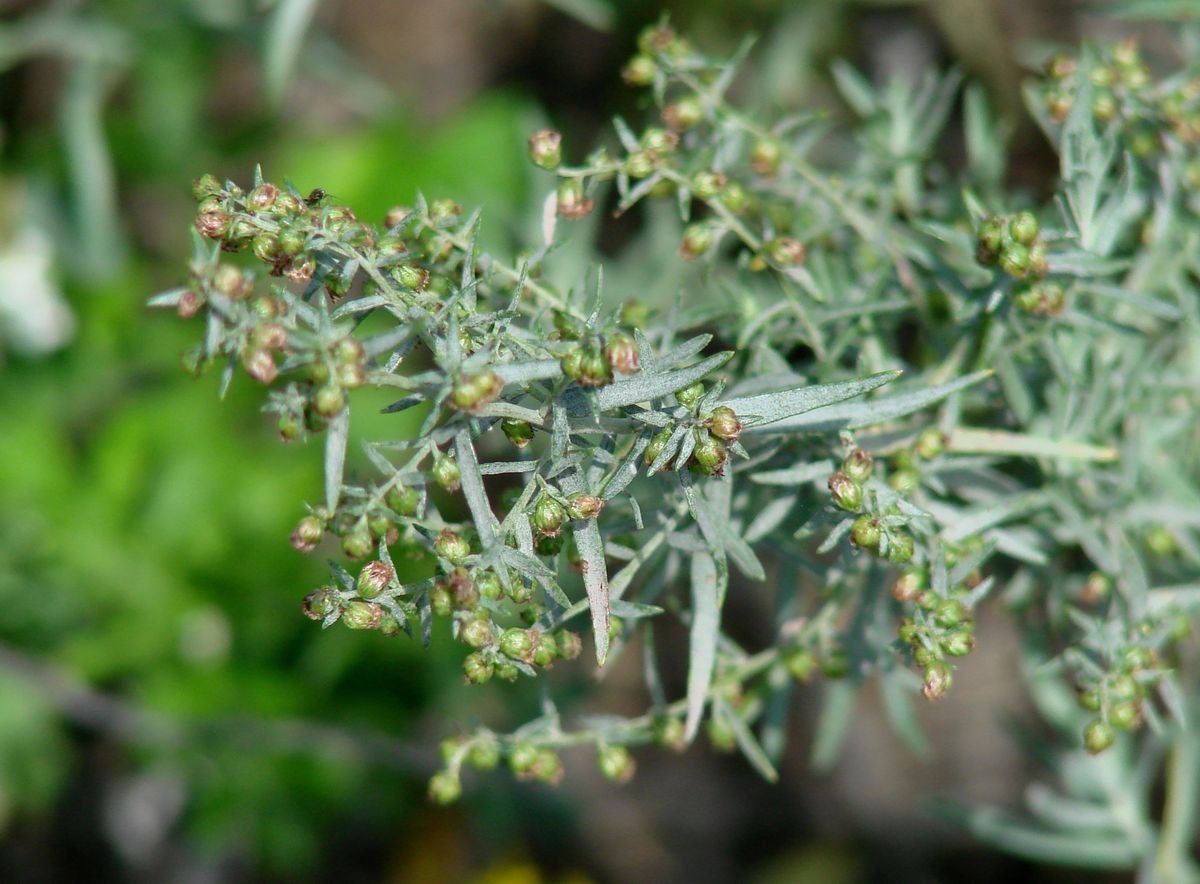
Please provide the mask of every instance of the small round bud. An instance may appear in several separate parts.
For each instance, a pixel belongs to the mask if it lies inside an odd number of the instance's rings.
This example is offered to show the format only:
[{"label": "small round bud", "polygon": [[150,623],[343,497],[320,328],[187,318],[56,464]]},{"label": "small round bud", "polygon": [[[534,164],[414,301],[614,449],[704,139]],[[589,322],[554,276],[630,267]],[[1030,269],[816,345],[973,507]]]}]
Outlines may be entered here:
[{"label": "small round bud", "polygon": [[638,348],[634,340],[625,334],[616,334],[607,341],[605,347],[605,354],[612,369],[622,374],[630,374],[638,370],[639,364]]},{"label": "small round bud", "polygon": [[494,638],[492,624],[489,620],[481,619],[470,619],[462,627],[459,634],[460,639],[470,647],[478,649],[491,644]]},{"label": "small round bud", "polygon": [[887,559],[893,563],[902,564],[912,560],[915,550],[915,543],[911,535],[899,532],[889,536],[889,541],[887,553]]},{"label": "small round bud", "polygon": [[227,212],[221,211],[208,211],[200,214],[196,217],[194,224],[196,229],[202,236],[212,239],[221,239],[228,233],[231,219]]},{"label": "small round bud", "polygon": [[739,215],[746,211],[750,204],[750,198],[744,187],[739,182],[731,181],[722,189],[720,196],[721,203],[732,212]]},{"label": "small round bud", "polygon": [[945,599],[939,603],[934,612],[934,621],[943,628],[952,628],[961,623],[968,616],[965,606],[957,599]]},{"label": "small round bud", "polygon": [[855,482],[862,483],[868,480],[872,476],[874,464],[872,456],[865,449],[855,448],[842,460],[841,471]]},{"label": "small round bud", "polygon": [[580,493],[574,495],[570,498],[568,511],[572,519],[581,520],[596,519],[603,509],[604,501],[600,498],[593,495]]},{"label": "small round bud", "polygon": [[1135,672],[1154,668],[1155,664],[1154,654],[1149,648],[1139,645],[1135,645],[1127,648],[1121,656],[1121,668],[1127,672]]},{"label": "small round bud", "polygon": [[534,436],[534,428],[529,422],[511,418],[506,418],[501,421],[501,428],[508,441],[518,448],[523,448],[531,442]]},{"label": "small round bud", "polygon": [[1023,278],[1029,273],[1029,250],[1025,245],[1015,242],[1009,242],[1002,247],[999,256],[999,263],[1002,270],[1011,276],[1018,278]]},{"label": "small round bud", "polygon": [[791,648],[783,656],[783,662],[790,675],[801,683],[807,682],[815,671],[817,664],[816,657],[809,648]]},{"label": "small round bud", "polygon": [[559,185],[556,197],[557,213],[562,217],[569,219],[578,219],[586,216],[594,209],[595,201],[586,197],[582,183],[576,179],[565,179]]},{"label": "small round bud", "polygon": [[732,752],[736,747],[736,734],[732,726],[724,716],[713,715],[706,723],[706,735],[713,749],[720,752]]},{"label": "small round bud", "polygon": [[475,610],[478,606],[480,601],[480,595],[477,587],[469,572],[464,568],[460,566],[454,568],[446,578],[446,582],[451,594],[455,608],[460,610],[469,611]]},{"label": "small round bud", "polygon": [[507,629],[499,638],[499,648],[506,656],[516,659],[527,660],[531,657],[535,646],[534,641],[535,636],[528,630],[515,627]]},{"label": "small round bud", "polygon": [[219,180],[212,173],[205,173],[193,181],[192,186],[192,195],[198,202],[209,197],[216,196],[222,192],[222,188]]},{"label": "small round bud", "polygon": [[788,237],[778,237],[769,241],[765,247],[767,254],[772,262],[783,267],[792,267],[801,265],[806,257],[806,250],[804,245],[798,240]]},{"label": "small round bud", "polygon": [[293,547],[303,553],[311,552],[322,540],[324,533],[324,528],[321,519],[313,515],[309,515],[300,520],[290,537],[290,541]]},{"label": "small round bud", "polygon": [[430,602],[432,611],[435,615],[444,617],[452,614],[454,601],[452,593],[447,586],[438,583],[430,592]]},{"label": "small round bud", "polygon": [[563,775],[563,768],[561,760],[552,750],[542,749],[529,773],[530,777],[539,782],[553,785],[558,783]]},{"label": "small round bud", "polygon": [[471,553],[470,543],[464,538],[447,527],[436,538],[433,545],[434,551],[438,556],[455,565],[462,564]]},{"label": "small round bud", "polygon": [[710,432],[715,436],[726,441],[735,442],[740,436],[743,426],[732,408],[725,406],[719,406],[713,410],[708,420]]},{"label": "small round bud", "polygon": [[385,612],[382,617],[378,630],[381,634],[388,638],[394,638],[401,634],[404,630],[402,624],[392,615]]},{"label": "small round bud", "polygon": [[663,454],[672,435],[671,429],[665,429],[655,435],[647,447],[644,454],[644,462],[647,467],[651,465]]},{"label": "small round bud", "polygon": [[1122,730],[1130,730],[1135,728],[1140,724],[1141,714],[1138,704],[1126,701],[1114,704],[1110,708],[1108,714],[1108,721],[1115,727]]},{"label": "small round bud", "polygon": [[465,757],[468,764],[480,770],[493,770],[498,766],[500,759],[500,748],[498,742],[492,737],[481,737],[474,740],[469,747]]},{"label": "small round bud", "polygon": [[530,520],[533,528],[539,535],[551,537],[558,536],[567,517],[566,509],[554,498],[547,496],[542,496],[535,506]]},{"label": "small round bud", "polygon": [[392,566],[385,562],[376,560],[368,563],[361,569],[356,585],[359,596],[366,599],[373,599],[386,590],[396,580],[396,573]]},{"label": "small round bud", "polygon": [[690,129],[704,120],[704,109],[698,97],[694,95],[689,95],[666,106],[661,113],[662,120],[670,129],[681,132]]},{"label": "small round bud", "polygon": [[578,634],[565,630],[558,632],[557,641],[557,653],[562,659],[569,660],[576,659],[580,654],[582,650],[582,640]]},{"label": "small round bud", "polygon": [[657,65],[650,56],[643,54],[637,54],[622,69],[622,79],[631,86],[643,87],[651,85],[654,81],[657,71]]},{"label": "small round bud", "polygon": [[1095,689],[1086,689],[1078,691],[1077,698],[1080,706],[1084,709],[1090,711],[1099,711],[1102,704],[1102,698],[1100,692]]},{"label": "small round bud", "polygon": [[324,586],[309,593],[304,599],[302,608],[306,617],[315,620],[322,620],[331,613],[339,608],[339,598],[334,586]]},{"label": "small round bud", "polygon": [[417,513],[421,494],[414,488],[405,486],[393,486],[388,491],[385,497],[386,505],[399,516],[411,517]]},{"label": "small round bud", "polygon": [[454,385],[451,395],[451,401],[454,407],[463,411],[476,412],[497,399],[503,390],[504,383],[495,373],[489,370],[478,374],[462,376]]},{"label": "small round bud", "polygon": [[1095,719],[1087,725],[1084,731],[1084,744],[1087,751],[1091,754],[1095,755],[1100,753],[1112,746],[1116,738],[1115,730],[1102,719]]},{"label": "small round bud", "polygon": [[375,543],[366,525],[360,525],[345,535],[342,539],[342,550],[349,557],[353,559],[360,559],[369,555],[375,548]]},{"label": "small round bud", "polygon": [[879,520],[871,515],[859,515],[852,525],[850,533],[852,542],[859,548],[875,551],[879,548],[882,536],[882,529]]},{"label": "small round bud", "polygon": [[1111,701],[1128,701],[1140,698],[1143,690],[1137,680],[1127,673],[1121,673],[1109,681],[1108,694]]},{"label": "small round bud", "polygon": [[641,147],[653,155],[656,160],[664,155],[672,153],[677,147],[679,142],[679,136],[674,132],[655,127],[649,127],[644,132],[640,140]]},{"label": "small round bud", "polygon": [[932,459],[944,452],[947,442],[947,437],[939,430],[935,428],[927,428],[919,434],[914,447],[915,452],[924,459]]},{"label": "small round bud", "polygon": [[606,746],[600,748],[597,757],[598,766],[603,776],[612,781],[621,783],[628,782],[633,776],[635,769],[635,763],[628,749],[623,746]]},{"label": "small round bud", "polygon": [[460,780],[455,774],[449,771],[439,771],[430,779],[428,787],[428,797],[434,802],[440,805],[452,804],[461,797],[462,791]]},{"label": "small round bud", "polygon": [[521,777],[529,773],[538,761],[539,751],[536,746],[526,743],[519,743],[511,749],[508,757],[509,767],[516,776]]},{"label": "small round bud", "polygon": [[461,486],[461,471],[453,457],[440,453],[435,459],[431,470],[435,482],[445,490],[452,493],[458,491]]},{"label": "small round bud", "polygon": [[475,574],[475,582],[481,597],[493,601],[499,600],[503,594],[503,588],[499,576],[493,571],[483,571]]},{"label": "small round bud", "polygon": [[950,668],[947,664],[935,661],[924,667],[922,692],[926,699],[933,701],[940,699],[945,696],[952,683],[952,673]]},{"label": "small round bud", "polygon": [[252,349],[245,352],[242,359],[243,365],[248,375],[263,385],[269,385],[278,376],[278,369],[270,352],[264,349]]},{"label": "small round bud", "polygon": [[540,634],[533,648],[531,660],[534,664],[543,667],[550,667],[557,656],[558,647],[556,638],[548,634]]},{"label": "small round bud", "polygon": [[696,443],[692,456],[699,472],[709,476],[723,476],[725,466],[728,461],[728,452],[723,442],[705,431],[698,430]]},{"label": "small round bud", "polygon": [[378,605],[372,602],[357,600],[348,603],[342,613],[341,622],[351,629],[360,630],[367,630],[376,629],[380,624],[383,613],[383,609]]},{"label": "small round bud", "polygon": [[656,744],[662,747],[679,751],[686,747],[684,722],[672,716],[659,716],[653,723],[653,735]]},{"label": "small round bud", "polygon": [[698,381],[680,390],[676,391],[675,396],[678,403],[684,407],[690,409],[694,409],[698,404],[705,392],[705,387],[702,382]]},{"label": "small round bud", "polygon": [[331,384],[326,384],[314,392],[313,403],[316,413],[326,418],[331,418],[342,412],[346,405],[345,395],[339,386]]},{"label": "small round bud", "polygon": [[693,193],[697,198],[706,200],[717,196],[727,184],[727,177],[721,172],[709,170],[702,170],[694,175],[691,181],[691,188]]},{"label": "small round bud", "polygon": [[688,260],[696,259],[707,252],[713,245],[715,241],[714,228],[710,222],[697,222],[689,225],[685,228],[683,238],[679,250],[680,256]]},{"label": "small round bud", "polygon": [[831,475],[828,481],[828,486],[835,504],[842,509],[853,512],[860,510],[863,502],[863,487],[846,473],[839,470]]},{"label": "small round bud", "polygon": [[1029,257],[1028,262],[1029,274],[1036,277],[1042,277],[1048,272],[1049,268],[1047,246],[1044,240],[1039,240],[1029,247]]},{"label": "small round bud", "polygon": [[642,149],[631,152],[627,157],[624,163],[624,170],[632,179],[643,179],[650,176],[657,169],[659,162],[657,154],[649,150]]},{"label": "small round bud", "polygon": [[246,198],[246,205],[255,211],[262,212],[271,208],[280,194],[279,188],[273,184],[264,182],[253,189]]},{"label": "small round bud", "polygon": [[772,177],[777,173],[782,159],[782,146],[778,141],[772,138],[765,138],[757,140],[751,150],[750,161],[752,169],[758,174],[764,177]]},{"label": "small round bud", "polygon": [[889,486],[901,494],[908,494],[915,490],[920,484],[920,476],[915,470],[907,468],[902,468],[894,471],[889,475],[887,481]]},{"label": "small round bud", "polygon": [[562,137],[560,133],[549,129],[544,129],[533,133],[529,140],[529,156],[533,163],[539,167],[548,171],[553,171],[561,164],[562,156],[561,145]]},{"label": "small round bud", "polygon": [[270,350],[281,350],[287,346],[288,340],[286,330],[279,324],[272,322],[263,322],[256,325],[251,332],[251,344],[255,347]]},{"label": "small round bud", "polygon": [[1012,238],[1018,242],[1027,246],[1032,245],[1039,235],[1039,225],[1033,213],[1028,211],[1023,211],[1014,216],[1009,223],[1009,232]]},{"label": "small round bud", "polygon": [[948,656],[959,657],[967,656],[975,647],[975,639],[973,633],[965,628],[951,633],[942,641],[942,649]]}]

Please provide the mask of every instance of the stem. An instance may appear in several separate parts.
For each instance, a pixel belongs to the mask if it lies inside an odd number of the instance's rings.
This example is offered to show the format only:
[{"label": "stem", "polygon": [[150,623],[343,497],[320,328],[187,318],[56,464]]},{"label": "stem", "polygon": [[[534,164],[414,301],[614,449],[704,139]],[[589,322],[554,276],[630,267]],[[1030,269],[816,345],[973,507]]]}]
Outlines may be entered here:
[{"label": "stem", "polygon": [[1192,855],[1192,847],[1200,804],[1200,747],[1193,729],[1181,727],[1175,736],[1168,763],[1163,821],[1154,864],[1153,880],[1163,882],[1186,882],[1200,880],[1200,872]]}]

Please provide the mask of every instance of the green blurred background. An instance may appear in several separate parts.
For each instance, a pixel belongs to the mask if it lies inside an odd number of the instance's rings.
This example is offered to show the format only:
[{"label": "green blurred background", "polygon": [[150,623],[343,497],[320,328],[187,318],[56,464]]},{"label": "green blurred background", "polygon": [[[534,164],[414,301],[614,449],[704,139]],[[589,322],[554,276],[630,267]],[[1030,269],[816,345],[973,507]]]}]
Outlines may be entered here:
[{"label": "green blurred background", "polygon": [[[930,720],[939,754],[928,764],[904,756],[869,703],[857,719],[844,765],[830,777],[807,771],[804,745],[815,696],[801,703],[783,786],[767,787],[743,764],[696,747],[683,757],[644,753],[638,779],[624,789],[601,783],[588,757],[572,758],[560,791],[512,784],[504,774],[467,783],[467,797],[451,810],[427,807],[422,794],[451,721],[512,727],[538,703],[537,686],[463,687],[457,649],[441,634],[426,653],[410,642],[334,629],[322,633],[299,614],[299,599],[326,576],[324,563],[292,551],[286,535],[320,487],[320,448],[279,445],[250,382],[240,377],[220,403],[215,376],[192,381],[178,369],[178,355],[201,335],[198,326],[144,308],[146,297],[183,279],[189,252],[190,180],[204,170],[246,182],[259,162],[268,177],[325,189],[369,220],[422,192],[484,206],[489,240],[508,249],[545,192],[523,155],[527,132],[549,122],[565,130],[573,156],[603,133],[611,114],[640,112],[617,76],[640,28],[665,8],[633,0],[260,0],[131,0],[0,3],[0,880],[21,881],[660,881],[1074,880],[983,852],[926,816],[925,798],[936,794],[1013,803],[1023,772],[995,719],[1020,708],[1019,686],[986,671]],[[1042,187],[1054,166],[1019,112],[1020,57],[1033,40],[1069,42],[1106,25],[1067,3],[936,0],[927,3],[751,0],[677,0],[664,6],[698,44],[723,52],[749,31],[762,36],[744,93],[758,108],[836,107],[826,65],[841,54],[880,78],[956,61],[985,83],[1014,124],[1015,178]],[[605,680],[590,708],[634,712],[644,703],[635,659]],[[408,432],[404,419],[357,410],[358,433],[371,439]],[[587,673],[554,673],[568,703],[586,687]],[[730,615],[752,625],[763,610],[743,601]],[[630,231],[616,229],[603,243],[613,253]]]}]

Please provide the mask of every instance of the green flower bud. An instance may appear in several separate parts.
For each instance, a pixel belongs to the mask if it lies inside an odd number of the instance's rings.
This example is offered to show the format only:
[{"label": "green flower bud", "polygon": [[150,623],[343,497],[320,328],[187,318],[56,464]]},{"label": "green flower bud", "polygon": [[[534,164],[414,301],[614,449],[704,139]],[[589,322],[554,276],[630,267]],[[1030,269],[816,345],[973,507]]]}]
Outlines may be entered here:
[{"label": "green flower bud", "polygon": [[230,215],[223,211],[207,211],[197,215],[194,224],[197,231],[203,236],[210,239],[221,239],[228,234],[231,223]]},{"label": "green flower bud", "polygon": [[702,170],[694,175],[691,181],[691,190],[697,198],[706,200],[717,196],[727,184],[727,178],[723,173],[710,170]]},{"label": "green flower bud", "polygon": [[466,754],[467,763],[479,770],[493,770],[498,766],[500,759],[500,745],[493,737],[479,737],[472,742]]},{"label": "green flower bud", "polygon": [[1028,274],[1030,266],[1029,257],[1029,250],[1025,245],[1015,242],[1008,242],[1002,248],[999,255],[999,263],[1002,270],[1011,276],[1018,278],[1023,278]]},{"label": "green flower bud", "polygon": [[915,544],[911,535],[898,532],[889,536],[889,541],[887,553],[887,559],[894,563],[902,564],[911,560],[915,551]]},{"label": "green flower bud", "polygon": [[452,493],[458,491],[461,485],[461,471],[455,460],[446,454],[439,453],[435,458],[432,467],[432,474],[436,483],[445,490]]},{"label": "green flower bud", "polygon": [[238,268],[228,264],[222,264],[215,270],[212,280],[212,285],[215,290],[231,300],[240,300],[250,293],[252,289],[252,281],[247,279],[246,274]]},{"label": "green flower bud", "polygon": [[705,385],[698,381],[680,390],[676,391],[675,396],[678,403],[684,407],[690,409],[694,409],[705,392]]},{"label": "green flower bud", "polygon": [[1033,213],[1028,211],[1024,211],[1015,215],[1008,224],[1009,233],[1013,239],[1022,244],[1028,246],[1032,245],[1038,237],[1039,231],[1039,225]]},{"label": "green flower bud", "polygon": [[314,620],[322,620],[340,606],[340,601],[336,589],[332,586],[324,586],[311,592],[305,597],[302,607],[305,616]]},{"label": "green flower bud", "polygon": [[782,145],[776,140],[772,138],[765,138],[757,140],[751,149],[750,160],[752,169],[758,174],[764,177],[772,177],[777,173],[782,159]]},{"label": "green flower bud", "polygon": [[460,565],[471,555],[471,548],[469,542],[451,529],[447,528],[442,530],[434,542],[433,547],[434,551],[438,556],[455,565]]},{"label": "green flower bud", "polygon": [[1144,540],[1148,550],[1153,556],[1163,558],[1174,556],[1178,551],[1178,543],[1169,529],[1162,525],[1153,525],[1145,530]]},{"label": "green flower bud", "polygon": [[506,418],[501,421],[501,428],[508,441],[520,449],[525,447],[534,437],[534,428],[528,421],[510,418]]},{"label": "green flower bud", "polygon": [[641,149],[631,152],[627,157],[624,163],[624,170],[631,178],[642,179],[652,175],[658,165],[657,155],[653,151]]},{"label": "green flower bud", "polygon": [[790,648],[783,656],[783,662],[790,675],[798,681],[803,683],[808,681],[816,668],[817,662],[815,656],[809,648]]},{"label": "green flower bud", "polygon": [[538,537],[535,544],[535,548],[538,555],[546,557],[553,557],[558,555],[563,549],[565,542],[563,537],[560,533],[559,535],[543,535]]},{"label": "green flower bud", "polygon": [[293,414],[289,413],[279,414],[276,424],[276,428],[281,440],[285,443],[289,443],[296,440],[302,435],[303,429],[299,419]]},{"label": "green flower bud", "polygon": [[804,245],[798,240],[788,237],[779,237],[769,241],[765,246],[766,252],[772,262],[783,267],[792,267],[801,265],[806,257],[806,250]]},{"label": "green flower bud", "polygon": [[682,750],[685,746],[685,727],[683,721],[677,718],[669,716],[660,716],[653,721],[653,735],[656,744],[662,747],[673,749],[677,751]]},{"label": "green flower bud", "polygon": [[842,509],[852,512],[860,510],[863,502],[863,487],[846,473],[839,470],[831,475],[828,481],[828,486],[835,504]]},{"label": "green flower bud", "polygon": [[661,117],[668,127],[676,131],[685,131],[699,124],[704,118],[704,109],[698,97],[694,95],[689,95],[664,107],[661,113]]},{"label": "green flower bud", "polygon": [[295,549],[305,553],[310,552],[323,540],[324,530],[322,520],[312,514],[300,520],[290,537],[290,542]]},{"label": "green flower bud", "polygon": [[386,505],[399,516],[411,517],[417,513],[420,500],[420,495],[416,488],[404,486],[392,486],[388,491],[385,497]]},{"label": "green flower bud", "polygon": [[584,217],[590,213],[594,207],[595,201],[586,197],[582,183],[578,179],[563,179],[558,188],[556,198],[557,212],[560,216],[569,219],[578,219]]},{"label": "green flower bud", "polygon": [[877,518],[865,514],[859,516],[852,525],[850,533],[852,542],[859,548],[876,551],[879,547],[882,536],[882,529],[881,524]]},{"label": "green flower bud", "polygon": [[478,374],[463,376],[455,383],[451,395],[451,401],[454,407],[462,411],[477,412],[487,405],[499,398],[504,386],[503,381],[493,372],[489,370]]},{"label": "green flower bud", "polygon": [[1123,730],[1130,730],[1136,728],[1140,722],[1140,710],[1138,704],[1128,701],[1112,704],[1108,712],[1108,721],[1116,728]]},{"label": "green flower bud", "polygon": [[942,642],[942,649],[947,655],[957,657],[967,656],[973,649],[975,645],[975,639],[973,633],[967,629],[961,629],[948,634]]},{"label": "green flower bud", "polygon": [[671,429],[664,429],[654,436],[647,448],[644,454],[644,462],[646,466],[652,465],[665,450],[668,443],[672,435]]},{"label": "green flower bud", "polygon": [[538,666],[545,667],[550,667],[557,656],[558,646],[557,639],[551,634],[539,634],[532,650],[531,661]]},{"label": "green flower bud", "polygon": [[945,449],[948,439],[940,430],[933,428],[926,428],[918,436],[914,449],[919,456],[925,459],[931,459],[941,454]]},{"label": "green flower bud", "polygon": [[334,384],[327,384],[317,389],[313,397],[313,405],[317,413],[325,418],[332,418],[344,410],[346,403],[345,396],[340,387]]},{"label": "green flower bud", "polygon": [[922,693],[928,700],[933,701],[940,699],[945,696],[952,683],[952,671],[947,664],[940,662],[932,662],[924,668]]},{"label": "green flower bud", "polygon": [[537,747],[527,743],[519,743],[512,748],[507,759],[511,770],[517,777],[522,777],[530,772],[537,763],[540,751]]},{"label": "green flower bud", "polygon": [[192,194],[197,201],[221,194],[222,188],[219,180],[212,173],[205,173],[193,181],[192,186]]},{"label": "green flower bud", "polygon": [[603,776],[612,781],[622,783],[627,782],[632,778],[635,768],[635,763],[628,749],[623,746],[605,746],[600,747],[597,757],[598,766]]},{"label": "green flower bud", "polygon": [[440,771],[430,779],[428,787],[428,795],[431,800],[440,805],[452,804],[460,798],[462,793],[461,784],[457,775],[449,771]]},{"label": "green flower bud", "polygon": [[1102,698],[1100,692],[1094,688],[1080,690],[1077,695],[1077,699],[1081,707],[1089,711],[1099,711],[1102,704]]},{"label": "green flower bud", "polygon": [[672,153],[678,145],[679,137],[675,132],[669,131],[656,127],[649,127],[644,132],[640,140],[641,147],[650,153],[656,158]]},{"label": "green flower bud", "polygon": [[1095,755],[1100,753],[1112,746],[1115,741],[1116,735],[1112,727],[1100,719],[1095,719],[1087,725],[1084,731],[1084,745],[1089,753]]},{"label": "green flower bud", "polygon": [[375,543],[365,525],[361,525],[356,527],[342,538],[342,550],[349,557],[353,559],[360,559],[369,555],[375,548]]},{"label": "green flower bud", "polygon": [[1118,702],[1139,699],[1142,693],[1142,688],[1134,677],[1126,673],[1121,673],[1111,679],[1108,689],[1108,696],[1111,701]]},{"label": "green flower bud", "polygon": [[629,61],[622,70],[622,78],[627,84],[637,87],[643,87],[651,85],[654,81],[658,67],[650,56],[643,54],[637,54]]},{"label": "green flower bud", "polygon": [[732,726],[723,716],[714,716],[706,722],[706,734],[712,747],[718,752],[732,752],[736,747],[736,735]]},{"label": "green flower bud", "polygon": [[865,449],[855,448],[843,459],[840,470],[852,480],[860,484],[867,481],[872,476],[874,465],[873,458]]},{"label": "green flower bud", "polygon": [[713,245],[715,241],[714,228],[710,222],[697,222],[689,225],[685,228],[679,254],[684,258],[688,260],[696,259],[708,251]]},{"label": "green flower bud", "polygon": [[533,655],[535,635],[531,635],[531,631],[514,627],[506,630],[499,639],[500,650],[507,656],[516,659],[527,660]]},{"label": "green flower bud", "polygon": [[460,566],[454,568],[445,579],[453,601],[454,607],[459,610],[472,611],[479,607],[480,595],[477,587],[469,572],[464,568]]},{"label": "green flower bud", "polygon": [[499,600],[503,594],[503,588],[499,577],[494,571],[483,571],[476,574],[475,578],[475,582],[481,597],[493,601]]},{"label": "green flower bud", "polygon": [[440,584],[434,586],[430,593],[430,601],[432,610],[435,615],[444,617],[450,615],[453,610],[453,595],[447,586]]},{"label": "green flower bud", "polygon": [[940,626],[947,629],[959,625],[968,615],[966,610],[961,601],[951,598],[940,602],[934,612],[934,621]]},{"label": "green flower bud", "polygon": [[384,612],[380,606],[372,602],[357,600],[348,603],[342,613],[341,621],[349,628],[359,630],[376,629],[379,625]]},{"label": "green flower bud", "polygon": [[921,568],[911,568],[904,571],[892,586],[892,595],[900,602],[913,602],[919,593],[927,587],[927,573]]},{"label": "green flower bud", "polygon": [[894,471],[889,475],[887,480],[890,487],[902,494],[906,494],[915,490],[920,485],[920,476],[914,469],[899,469]]},{"label": "green flower bud", "polygon": [[1134,672],[1154,668],[1155,664],[1154,653],[1146,646],[1134,645],[1127,648],[1122,655],[1121,668],[1127,672]]},{"label": "green flower bud", "polygon": [[1030,274],[1037,277],[1044,276],[1049,270],[1047,246],[1043,240],[1037,240],[1029,249],[1029,256],[1028,265]]},{"label": "green flower bud", "polygon": [[572,496],[569,502],[569,514],[572,519],[581,520],[596,519],[604,507],[604,501],[600,498],[592,495],[580,493]]},{"label": "green flower bud", "polygon": [[995,263],[1005,240],[1006,231],[1004,220],[1001,216],[992,216],[985,220],[981,225],[978,236],[977,259],[981,264],[988,265]]},{"label": "green flower bud", "polygon": [[750,207],[750,197],[739,182],[731,181],[724,187],[720,195],[721,203],[734,214],[739,215],[743,213]]},{"label": "green flower bud", "polygon": [[696,443],[692,456],[698,471],[705,475],[712,476],[723,476],[725,466],[728,461],[728,453],[726,447],[722,441],[702,430],[698,430]]},{"label": "green flower bud", "polygon": [[385,562],[376,560],[368,563],[361,570],[356,583],[358,593],[362,598],[371,599],[376,597],[389,588],[396,579],[396,574],[392,566]]},{"label": "green flower bud", "polygon": [[560,532],[567,515],[565,508],[553,498],[548,496],[542,496],[535,506],[531,518],[531,525],[537,533],[543,536],[556,537]]},{"label": "green flower bud", "polygon": [[605,354],[610,366],[613,370],[622,374],[630,374],[638,370],[639,364],[639,357],[637,345],[633,339],[627,335],[619,333],[610,337],[605,346]]},{"label": "green flower bud", "polygon": [[575,659],[580,655],[582,648],[582,640],[578,634],[565,630],[558,632],[557,641],[557,655],[566,660],[571,660]]},{"label": "green flower bud", "polygon": [[478,649],[491,644],[494,638],[493,628],[490,620],[482,619],[470,619],[462,625],[459,635],[460,639],[470,647]]},{"label": "green flower bud", "polygon": [[717,406],[710,415],[707,422],[711,433],[722,440],[733,442],[739,438],[743,427],[732,408],[725,406]]},{"label": "green flower bud", "polygon": [[562,156],[561,144],[562,138],[561,134],[553,130],[545,129],[534,132],[529,138],[529,156],[533,163],[539,167],[548,171],[553,171],[561,164]]},{"label": "green flower bud", "polygon": [[551,749],[541,749],[529,773],[530,778],[540,782],[553,785],[558,783],[561,779],[563,774],[563,766],[558,756]]},{"label": "green flower bud", "polygon": [[902,620],[898,630],[898,637],[905,643],[911,646],[917,645],[920,640],[920,630],[910,616]]}]

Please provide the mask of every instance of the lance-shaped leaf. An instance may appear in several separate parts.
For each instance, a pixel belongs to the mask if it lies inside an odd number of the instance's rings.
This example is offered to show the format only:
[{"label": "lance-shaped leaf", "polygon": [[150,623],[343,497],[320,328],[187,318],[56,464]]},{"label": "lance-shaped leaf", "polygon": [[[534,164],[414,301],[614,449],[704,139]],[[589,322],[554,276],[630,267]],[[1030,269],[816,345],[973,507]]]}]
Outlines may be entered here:
[{"label": "lance-shaped leaf", "polygon": [[893,370],[876,373],[864,378],[835,383],[805,386],[780,391],[730,399],[720,404],[732,408],[738,416],[743,416],[749,427],[757,428],[861,395],[894,380],[902,372]]},{"label": "lance-shaped leaf", "polygon": [[336,510],[342,489],[344,465],[348,439],[350,409],[348,404],[330,422],[327,430],[324,463],[324,472],[326,507],[331,513]]},{"label": "lance-shaped leaf", "polygon": [[632,405],[668,395],[686,387],[724,365],[733,355],[733,351],[727,351],[708,358],[686,369],[650,375],[642,373],[599,389],[596,394],[596,404],[599,410],[605,410]]},{"label": "lance-shaped leaf", "polygon": [[484,547],[488,548],[494,543],[498,524],[496,518],[491,509],[483,483],[481,472],[469,432],[464,428],[457,433],[455,439],[456,458],[461,472],[461,489]]},{"label": "lance-shaped leaf", "polygon": [[924,409],[990,376],[992,371],[987,370],[973,373],[949,382],[929,388],[884,397],[867,402],[842,403],[826,406],[761,427],[749,427],[745,432],[815,432],[857,428],[890,421]]},{"label": "lance-shaped leaf", "polygon": [[689,668],[687,682],[687,707],[685,729],[685,739],[689,741],[694,738],[698,730],[714,672],[719,634],[719,601],[718,572],[712,556],[706,551],[697,551],[691,558],[692,616],[690,634]]},{"label": "lance-shaped leaf", "polygon": [[[603,665],[608,655],[610,612],[609,585],[602,540],[595,518],[576,522],[573,527],[573,534],[583,565],[583,577],[592,623],[598,664]],[[564,492],[569,495],[588,491],[578,470],[564,475],[560,480]]]}]

